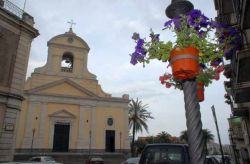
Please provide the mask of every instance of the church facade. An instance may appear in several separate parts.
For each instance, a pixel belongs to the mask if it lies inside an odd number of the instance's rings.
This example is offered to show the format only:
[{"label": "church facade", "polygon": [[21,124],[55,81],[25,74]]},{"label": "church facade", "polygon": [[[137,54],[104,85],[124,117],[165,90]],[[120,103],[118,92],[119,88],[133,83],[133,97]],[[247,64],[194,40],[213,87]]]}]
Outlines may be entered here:
[{"label": "church facade", "polygon": [[121,97],[113,97],[103,91],[97,81],[96,76],[88,71],[87,66],[89,47],[86,42],[75,34],[71,27],[68,32],[54,37],[48,41],[48,56],[46,65],[35,69],[25,83],[24,94],[25,99],[22,104],[22,108],[19,120],[19,126],[17,134],[16,147],[16,152],[80,152],[84,153],[95,152],[123,152],[129,150],[128,108],[129,96],[125,94]]}]

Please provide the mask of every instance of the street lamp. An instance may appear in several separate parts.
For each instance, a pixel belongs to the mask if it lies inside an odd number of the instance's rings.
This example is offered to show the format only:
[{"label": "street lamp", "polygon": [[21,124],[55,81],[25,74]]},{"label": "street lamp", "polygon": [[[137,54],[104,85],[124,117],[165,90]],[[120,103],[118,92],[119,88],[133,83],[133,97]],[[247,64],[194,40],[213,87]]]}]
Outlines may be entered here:
[{"label": "street lamp", "polygon": [[[187,132],[188,136],[189,151],[191,164],[204,164],[205,161],[204,144],[202,126],[201,118],[200,107],[199,103],[197,99],[197,82],[193,79],[189,79],[184,81],[183,82],[183,88],[185,105],[186,117]],[[168,18],[173,18],[182,14],[185,14],[193,9],[193,7],[192,3],[186,0],[172,0],[171,4],[167,7],[165,12]]]},{"label": "street lamp", "polygon": [[165,12],[167,16],[167,17],[171,18],[171,19],[180,15],[181,14],[185,14],[190,11],[194,8],[192,3],[188,1],[184,0],[172,0],[171,4],[166,8]]}]

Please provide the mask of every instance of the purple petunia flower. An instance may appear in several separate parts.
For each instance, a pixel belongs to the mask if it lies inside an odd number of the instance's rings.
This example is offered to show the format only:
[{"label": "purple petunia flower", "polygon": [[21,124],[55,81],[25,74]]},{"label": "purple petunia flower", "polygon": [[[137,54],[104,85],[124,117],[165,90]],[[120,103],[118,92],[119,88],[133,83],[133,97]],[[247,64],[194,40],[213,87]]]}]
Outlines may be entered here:
[{"label": "purple petunia flower", "polygon": [[194,9],[190,11],[187,15],[189,15],[194,19],[196,19],[200,17],[201,15],[201,11],[196,9]]},{"label": "purple petunia flower", "polygon": [[139,33],[134,32],[132,38],[133,40],[138,41],[136,40],[140,39]]},{"label": "purple petunia flower", "polygon": [[144,40],[142,39],[138,39],[137,44],[138,47],[142,47],[144,43]]},{"label": "purple petunia flower", "polygon": [[205,16],[203,15],[201,15],[200,20],[200,26],[203,27],[207,27],[209,23],[208,22],[209,19]]},{"label": "purple petunia flower", "polygon": [[167,26],[171,26],[171,25],[173,21],[172,19],[170,20],[166,22],[165,22],[164,26],[167,27]]},{"label": "purple petunia flower", "polygon": [[177,30],[180,30],[180,24],[181,26],[180,17],[175,17],[177,18],[172,19],[175,26],[176,31]]},{"label": "purple petunia flower", "polygon": [[145,55],[146,53],[146,51],[141,47],[136,46],[135,52],[141,54]]},{"label": "purple petunia flower", "polygon": [[211,62],[211,66],[217,66],[223,61],[222,58],[219,58],[215,59],[215,60]]}]

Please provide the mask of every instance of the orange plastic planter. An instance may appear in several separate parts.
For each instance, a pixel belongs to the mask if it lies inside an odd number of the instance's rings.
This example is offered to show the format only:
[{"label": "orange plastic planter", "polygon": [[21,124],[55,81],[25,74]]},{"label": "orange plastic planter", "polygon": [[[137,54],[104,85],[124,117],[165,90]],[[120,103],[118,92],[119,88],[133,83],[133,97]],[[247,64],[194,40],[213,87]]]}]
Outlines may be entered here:
[{"label": "orange plastic planter", "polygon": [[197,82],[197,98],[199,101],[200,102],[204,101],[204,84],[201,82]]},{"label": "orange plastic planter", "polygon": [[172,73],[175,79],[180,80],[191,79],[197,76],[199,72],[199,50],[195,48],[191,47],[189,47],[184,49],[178,50],[172,50],[170,53],[170,61],[172,69]]}]

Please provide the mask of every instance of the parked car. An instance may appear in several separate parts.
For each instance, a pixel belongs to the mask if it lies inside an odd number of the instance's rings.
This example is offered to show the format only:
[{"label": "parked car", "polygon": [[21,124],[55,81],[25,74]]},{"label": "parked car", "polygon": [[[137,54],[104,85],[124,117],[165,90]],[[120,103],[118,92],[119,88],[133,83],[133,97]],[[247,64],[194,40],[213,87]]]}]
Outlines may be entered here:
[{"label": "parked car", "polygon": [[56,162],[54,158],[50,156],[36,156],[34,157],[33,157],[29,159],[29,163],[40,163],[45,164],[50,163],[57,164],[61,164],[61,163]]},{"label": "parked car", "polygon": [[190,162],[188,150],[188,146],[185,144],[149,144],[147,145],[146,145],[142,152],[141,157],[139,161],[139,164],[190,164]]},{"label": "parked car", "polygon": [[205,163],[206,164],[221,164],[219,162],[215,157],[211,156],[206,156]]},{"label": "parked car", "polygon": [[[228,155],[224,155],[225,164],[232,164],[233,163],[231,157]],[[216,158],[217,161],[221,164],[222,162],[222,155],[211,155],[215,158]]]},{"label": "parked car", "polygon": [[51,156],[36,156],[31,158],[27,161],[13,162],[7,162],[3,164],[61,164],[63,163],[59,163],[54,160]]},{"label": "parked car", "polygon": [[125,161],[121,163],[123,164],[139,164],[140,157],[131,157],[133,158],[129,158]]},{"label": "parked car", "polygon": [[104,164],[104,160],[100,157],[90,157],[88,161],[88,164]]}]

